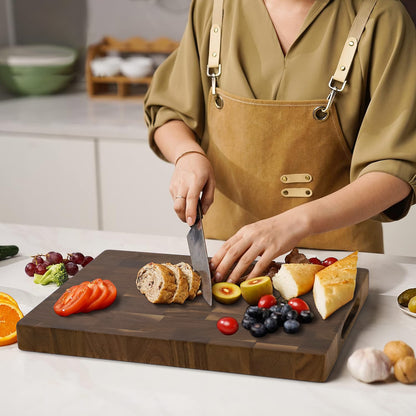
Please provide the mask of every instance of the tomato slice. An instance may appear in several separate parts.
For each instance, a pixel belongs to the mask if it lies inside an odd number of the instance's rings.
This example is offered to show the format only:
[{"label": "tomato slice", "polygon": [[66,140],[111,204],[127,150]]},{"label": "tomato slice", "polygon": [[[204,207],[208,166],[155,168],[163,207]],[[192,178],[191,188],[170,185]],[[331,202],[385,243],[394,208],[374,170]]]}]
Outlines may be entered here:
[{"label": "tomato slice", "polygon": [[102,291],[100,286],[99,285],[94,283],[95,282],[84,281],[86,282],[81,283],[81,285],[88,285],[92,290],[90,297],[87,302],[82,311],[82,312],[86,312],[87,307],[94,302],[100,297]]},{"label": "tomato slice", "polygon": [[109,306],[113,303],[116,298],[117,294],[117,290],[114,284],[109,280],[104,280],[103,282],[107,287],[109,291],[109,295],[108,296],[103,303],[103,308],[105,308]]},{"label": "tomato slice", "polygon": [[98,288],[99,292],[99,296],[92,302],[87,305],[83,311],[84,312],[90,312],[94,310],[103,309],[102,305],[103,305],[105,300],[108,296],[109,295],[109,291],[107,287],[104,283],[102,279],[96,279],[91,282],[91,283]]},{"label": "tomato slice", "polygon": [[68,288],[64,293],[58,300],[54,305],[54,310],[58,315],[63,316],[67,316],[76,313],[81,312],[85,306],[88,302],[88,300],[91,295],[92,289],[87,285],[78,285]]}]

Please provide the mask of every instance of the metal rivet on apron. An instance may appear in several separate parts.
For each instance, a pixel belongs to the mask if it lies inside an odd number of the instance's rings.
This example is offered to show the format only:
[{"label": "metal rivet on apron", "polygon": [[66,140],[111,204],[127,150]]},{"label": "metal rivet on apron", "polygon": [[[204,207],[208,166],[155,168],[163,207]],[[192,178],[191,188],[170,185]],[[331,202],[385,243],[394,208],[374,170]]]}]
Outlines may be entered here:
[{"label": "metal rivet on apron", "polygon": [[310,175],[305,175],[305,180],[307,181],[311,181],[311,179],[312,179]]},{"label": "metal rivet on apron", "polygon": [[219,29],[220,28],[216,27],[214,29],[214,33],[218,33]]},{"label": "metal rivet on apron", "polygon": [[288,195],[289,192],[286,190],[284,190],[282,191],[283,195]]},{"label": "metal rivet on apron", "polygon": [[354,44],[354,41],[349,41],[349,46],[354,46],[355,42]]},{"label": "metal rivet on apron", "polygon": [[222,109],[224,105],[224,103],[223,98],[219,95],[217,94],[214,98],[214,102],[217,109]]},{"label": "metal rivet on apron", "polygon": [[325,106],[318,106],[320,107],[316,107],[313,111],[313,116],[315,120],[320,121],[326,121],[329,116],[329,111],[322,111],[325,110]]},{"label": "metal rivet on apron", "polygon": [[287,176],[282,176],[281,179],[282,182],[287,182]]},{"label": "metal rivet on apron", "polygon": [[341,71],[345,71],[346,70],[346,66],[341,66],[340,69]]},{"label": "metal rivet on apron", "polygon": [[305,193],[305,194],[309,196],[310,194],[311,196],[311,191],[310,190],[306,190]]},{"label": "metal rivet on apron", "polygon": [[216,57],[217,55],[217,53],[215,52],[211,54],[213,55],[211,56]]}]

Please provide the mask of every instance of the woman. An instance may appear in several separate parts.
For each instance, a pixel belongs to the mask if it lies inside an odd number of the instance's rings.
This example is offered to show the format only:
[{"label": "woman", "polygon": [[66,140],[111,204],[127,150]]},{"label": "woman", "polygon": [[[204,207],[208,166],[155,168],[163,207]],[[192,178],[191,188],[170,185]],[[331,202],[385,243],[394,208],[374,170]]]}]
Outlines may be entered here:
[{"label": "woman", "polygon": [[210,261],[215,280],[236,282],[254,260],[259,258],[250,276],[259,275],[273,259],[295,247],[383,252],[381,221],[392,221],[404,217],[415,200],[416,180],[416,36],[414,24],[398,0],[223,0],[194,0],[191,5],[189,21],[179,48],[157,71],[145,101],[145,109],[151,146],[159,156],[176,164],[169,189],[179,218],[191,225],[195,220],[197,200],[201,193],[206,237],[228,240]]}]

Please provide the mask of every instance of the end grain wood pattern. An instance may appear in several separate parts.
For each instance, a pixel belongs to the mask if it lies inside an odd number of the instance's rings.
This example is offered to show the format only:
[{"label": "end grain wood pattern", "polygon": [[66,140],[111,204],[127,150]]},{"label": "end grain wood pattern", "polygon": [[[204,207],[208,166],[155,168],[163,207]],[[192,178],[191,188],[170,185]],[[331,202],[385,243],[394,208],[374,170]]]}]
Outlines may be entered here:
[{"label": "end grain wood pattern", "polygon": [[[284,333],[281,327],[275,334],[269,334],[262,338],[254,338],[242,327],[232,336],[224,335],[217,330],[216,323],[219,318],[230,315],[241,322],[245,310],[248,306],[243,299],[232,305],[223,305],[214,300],[212,308],[200,296],[183,304],[159,305],[151,304],[136,288],[135,280],[138,270],[148,262],[171,262],[190,261],[189,256],[109,250],[104,252],[19,321],[17,328],[19,349],[30,351],[107,359],[263,376],[322,382],[327,379],[335,363],[341,348],[359,313],[368,294],[368,270],[358,268],[356,289],[354,299],[323,322],[314,306],[311,293],[303,297],[307,301],[315,315],[313,323],[302,325],[300,332],[292,335]],[[96,278],[109,279],[115,283],[118,293],[116,301],[107,309],[86,314],[78,314],[63,318],[53,312],[53,305],[67,287]]]}]

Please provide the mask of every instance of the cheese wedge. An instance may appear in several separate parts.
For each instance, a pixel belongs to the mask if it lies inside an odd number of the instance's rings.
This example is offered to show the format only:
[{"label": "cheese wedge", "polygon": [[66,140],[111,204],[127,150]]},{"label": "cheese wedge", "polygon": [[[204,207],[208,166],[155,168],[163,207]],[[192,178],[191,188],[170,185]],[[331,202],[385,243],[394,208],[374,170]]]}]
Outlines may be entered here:
[{"label": "cheese wedge", "polygon": [[345,258],[341,259],[320,271],[316,274],[313,289],[313,296],[316,308],[324,320],[341,307],[353,299],[356,282],[358,252],[354,252]]},{"label": "cheese wedge", "polygon": [[279,291],[281,296],[288,300],[289,299],[302,295],[312,290],[316,273],[325,267],[321,265],[304,263],[284,263],[276,274],[272,278],[274,288]]}]

